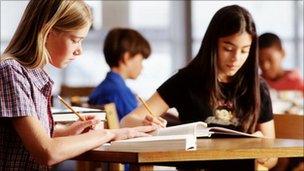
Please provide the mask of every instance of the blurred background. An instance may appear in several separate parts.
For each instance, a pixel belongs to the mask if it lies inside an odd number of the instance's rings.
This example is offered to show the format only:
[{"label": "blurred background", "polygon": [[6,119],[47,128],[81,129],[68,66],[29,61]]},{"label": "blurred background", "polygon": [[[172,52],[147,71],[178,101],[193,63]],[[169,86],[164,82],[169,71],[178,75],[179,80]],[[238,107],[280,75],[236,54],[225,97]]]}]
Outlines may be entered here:
[{"label": "blurred background", "polygon": [[[148,39],[152,46],[152,54],[150,58],[144,61],[144,68],[141,74],[137,80],[128,80],[127,83],[132,90],[140,96],[146,98],[150,97],[156,89],[160,85],[180,68],[184,66],[196,55],[202,39],[211,18],[217,10],[224,6],[234,4],[238,4],[248,9],[252,14],[257,26],[258,34],[266,32],[272,32],[278,34],[282,39],[287,55],[284,61],[284,68],[299,68],[303,77],[303,1],[96,1],[88,0],[87,2],[93,11],[94,19],[93,26],[83,44],[84,53],[80,59],[74,61],[65,69],[59,70],[51,66],[45,68],[55,82],[55,86],[53,90],[54,95],[59,93],[61,85],[76,87],[94,87],[103,80],[106,74],[109,69],[104,59],[102,51],[104,38],[109,29],[117,26],[124,27],[129,27],[137,30],[141,33]],[[1,53],[3,52],[14,32],[25,8],[27,1],[21,1],[1,0]]]}]

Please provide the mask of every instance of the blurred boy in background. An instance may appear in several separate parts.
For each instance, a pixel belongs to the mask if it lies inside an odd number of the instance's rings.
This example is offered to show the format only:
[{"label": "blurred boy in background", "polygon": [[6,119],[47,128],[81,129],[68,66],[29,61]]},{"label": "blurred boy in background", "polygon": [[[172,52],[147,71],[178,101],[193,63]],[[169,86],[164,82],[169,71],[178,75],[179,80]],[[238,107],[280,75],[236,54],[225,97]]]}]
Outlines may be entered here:
[{"label": "blurred boy in background", "polygon": [[280,38],[276,35],[272,33],[265,33],[259,36],[259,59],[260,67],[262,72],[262,76],[266,80],[270,87],[278,91],[283,90],[297,90],[303,92],[304,86],[303,81],[298,70],[284,70],[282,67],[282,62],[285,57],[285,52],[282,46]]},{"label": "blurred boy in background", "polygon": [[151,52],[150,46],[148,42],[141,34],[134,30],[126,28],[113,28],[107,35],[104,44],[104,54],[106,61],[109,66],[111,70],[107,74],[106,78],[98,85],[92,93],[89,98],[89,104],[94,105],[103,105],[109,103],[115,103],[119,119],[119,120],[138,106],[138,101],[136,97],[130,89],[125,82],[126,79],[136,79],[139,75],[142,69],[142,63],[144,59],[148,58]]}]

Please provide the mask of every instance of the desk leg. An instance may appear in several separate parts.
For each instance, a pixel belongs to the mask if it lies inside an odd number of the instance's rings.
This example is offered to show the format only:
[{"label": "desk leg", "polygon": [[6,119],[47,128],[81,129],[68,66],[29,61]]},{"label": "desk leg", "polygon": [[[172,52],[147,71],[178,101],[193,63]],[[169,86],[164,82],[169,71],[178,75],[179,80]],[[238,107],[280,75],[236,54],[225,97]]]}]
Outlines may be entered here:
[{"label": "desk leg", "polygon": [[153,171],[153,165],[146,165],[134,164],[130,164],[130,171]]}]

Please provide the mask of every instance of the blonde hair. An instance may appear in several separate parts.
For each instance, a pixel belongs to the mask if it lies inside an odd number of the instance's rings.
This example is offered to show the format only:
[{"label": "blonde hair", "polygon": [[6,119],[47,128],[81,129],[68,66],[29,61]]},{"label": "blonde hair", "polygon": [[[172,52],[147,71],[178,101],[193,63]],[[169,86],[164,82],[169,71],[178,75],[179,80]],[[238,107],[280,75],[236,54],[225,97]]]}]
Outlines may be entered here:
[{"label": "blonde hair", "polygon": [[33,68],[42,67],[46,64],[49,63],[50,57],[45,45],[46,43],[47,37],[51,29],[59,31],[66,32],[76,31],[85,27],[92,24],[92,16],[89,8],[83,0],[31,0],[27,6],[21,20],[13,37],[1,57],[0,62],[9,59],[14,59],[23,65],[29,68]]}]

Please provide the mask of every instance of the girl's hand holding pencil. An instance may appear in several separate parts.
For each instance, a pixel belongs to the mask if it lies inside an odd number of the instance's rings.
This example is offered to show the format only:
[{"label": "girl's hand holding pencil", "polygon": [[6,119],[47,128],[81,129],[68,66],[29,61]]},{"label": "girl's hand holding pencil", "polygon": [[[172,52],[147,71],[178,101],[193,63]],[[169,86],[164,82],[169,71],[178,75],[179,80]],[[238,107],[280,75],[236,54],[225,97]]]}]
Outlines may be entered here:
[{"label": "girl's hand holding pencil", "polygon": [[95,129],[95,126],[101,122],[101,120],[92,115],[93,116],[83,116],[72,108],[72,107],[59,96],[58,97],[58,98],[63,105],[67,108],[71,110],[73,113],[79,117],[79,120],[66,127],[67,128],[63,129],[62,134],[66,135],[75,135],[83,133]]},{"label": "girl's hand holding pencil", "polygon": [[[96,118],[96,116],[92,115],[87,115],[84,117],[85,121],[81,121],[81,120],[76,121],[71,124],[57,124],[55,125],[56,129],[56,134],[53,134],[53,137],[57,137],[68,136],[77,135],[93,130],[90,128],[94,127],[94,130],[101,129],[103,129],[103,125],[101,125],[102,123],[100,119]],[[100,126],[96,126],[98,125],[100,125]]]},{"label": "girl's hand holding pencil", "polygon": [[102,121],[99,119],[98,119],[94,116],[86,116],[85,119],[85,121],[77,120],[79,121],[74,122],[70,125],[67,128],[67,133],[68,131],[70,135],[76,135],[93,130],[91,129],[96,127],[94,126],[98,124]]},{"label": "girl's hand holding pencil", "polygon": [[167,123],[168,122],[164,119],[160,117],[154,115],[150,108],[149,107],[141,97],[138,97],[139,99],[142,103],[149,113],[145,118],[143,122],[144,125],[155,125],[163,128],[166,127]]},{"label": "girl's hand holding pencil", "polygon": [[146,115],[146,116],[143,122],[144,125],[155,125],[162,128],[165,128],[167,124],[167,121],[164,119],[160,117],[155,117],[150,115]]}]

